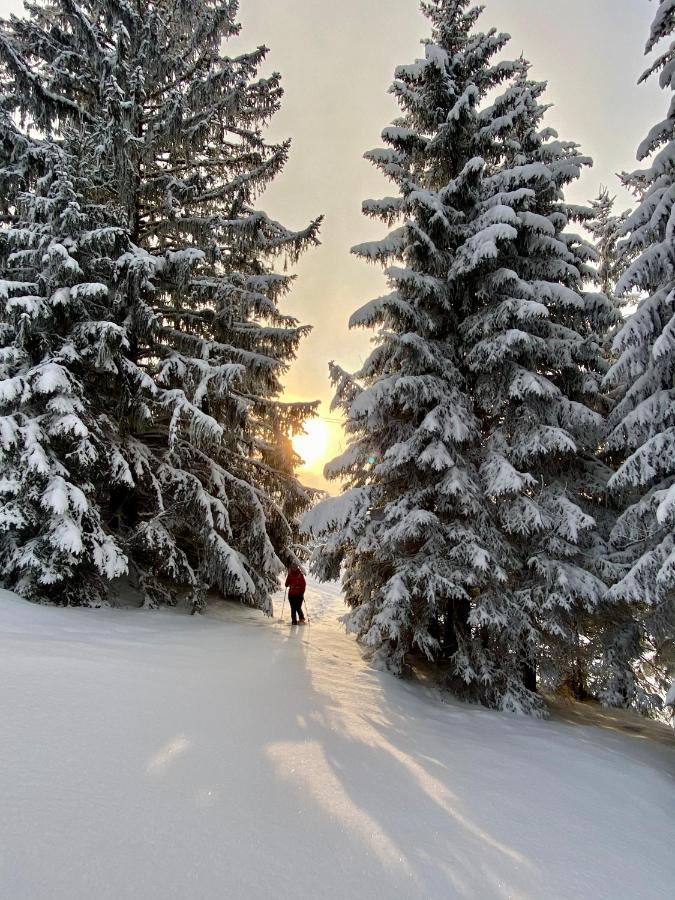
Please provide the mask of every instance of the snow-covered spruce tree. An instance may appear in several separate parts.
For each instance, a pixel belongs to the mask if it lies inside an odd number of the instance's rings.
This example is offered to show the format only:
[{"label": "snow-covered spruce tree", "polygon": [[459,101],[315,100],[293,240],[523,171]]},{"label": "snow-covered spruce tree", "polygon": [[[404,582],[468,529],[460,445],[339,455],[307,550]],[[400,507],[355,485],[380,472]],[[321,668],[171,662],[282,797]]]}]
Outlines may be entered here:
[{"label": "snow-covered spruce tree", "polygon": [[[592,329],[612,313],[605,298],[578,294],[591,248],[563,229],[579,212],[563,204],[561,191],[586,162],[575,147],[536,130],[543,111],[536,99],[543,87],[528,83],[526,62],[492,62],[509,38],[472,30],[481,12],[463,0],[442,0],[422,5],[434,28],[423,60],[398,69],[393,89],[405,115],[382,133],[388,148],[366,154],[397,186],[399,196],[364,203],[365,213],[402,225],[382,241],[354,248],[357,255],[384,263],[393,293],[366,305],[352,317],[351,326],[379,327],[377,346],[361,371],[352,376],[332,366],[337,392],[333,407],[344,412],[350,444],[345,454],[329,466],[326,474],[347,480],[344,496],[320,505],[306,519],[305,528],[328,535],[314,566],[322,578],[336,577],[343,563],[347,602],[354,607],[350,625],[367,643],[378,647],[396,672],[415,646],[431,657],[452,656],[457,676],[487,703],[510,709],[538,710],[532,674],[538,657],[554,641],[565,646],[558,670],[576,658],[583,609],[594,609],[605,586],[584,567],[582,544],[591,549],[593,518],[577,503],[580,489],[599,491],[591,450],[601,422],[585,403],[596,395],[600,377],[594,370],[598,349]],[[511,84],[489,107],[480,101],[507,79]]]},{"label": "snow-covered spruce tree", "polygon": [[[140,0],[136,3],[56,0],[28,6],[28,18],[1,23],[0,40],[5,124],[2,137],[5,230],[2,235],[3,450],[12,469],[2,488],[12,510],[2,521],[3,582],[31,597],[69,602],[107,598],[110,579],[126,566],[148,603],[174,602],[178,593],[189,592],[198,607],[210,586],[268,611],[279,571],[292,555],[292,520],[311,500],[293,476],[294,457],[288,437],[311,411],[311,405],[280,403],[281,378],[306,330],[277,308],[292,279],[272,270],[273,256],[292,259],[317,239],[318,220],[301,232],[291,232],[254,207],[256,197],[284,166],[289,144],[266,144],[261,130],[281,103],[280,77],[258,78],[265,47],[232,59],[221,55],[221,42],[237,32],[237,3],[224,0]],[[70,543],[60,543],[57,520],[68,506]],[[83,589],[83,571],[101,573],[97,591]],[[38,465],[30,450],[37,447],[48,459]],[[39,573],[43,559],[50,563],[45,578]]]},{"label": "snow-covered spruce tree", "polygon": [[[574,143],[559,140],[555,131],[540,126],[547,108],[539,101],[546,87],[521,73],[492,107],[479,114],[480,122],[493,117],[504,152],[498,169],[487,177],[473,236],[459,252],[448,277],[457,282],[473,271],[481,278],[474,311],[461,325],[472,393],[483,431],[483,483],[487,496],[495,501],[498,519],[520,564],[510,575],[517,609],[528,612],[535,636],[531,648],[531,666],[540,668],[543,681],[554,687],[565,681],[579,695],[585,694],[594,631],[603,614],[602,601],[606,582],[616,571],[607,559],[606,543],[612,518],[607,506],[607,484],[611,471],[596,457],[603,430],[601,383],[606,367],[601,355],[601,336],[618,321],[618,314],[605,294],[584,293],[583,286],[594,275],[595,252],[581,236],[567,228],[576,221],[587,222],[593,211],[565,203],[564,190],[591,162]],[[493,250],[486,224],[497,219],[512,230]]]},{"label": "snow-covered spruce tree", "polygon": [[[637,311],[627,321],[614,342],[618,359],[607,376],[607,385],[614,390],[623,388],[623,395],[612,414],[608,450],[621,464],[609,485],[626,507],[614,530],[613,542],[625,562],[623,577],[612,588],[608,597],[620,608],[628,603],[631,614],[619,616],[607,643],[605,701],[614,705],[660,706],[668,686],[664,670],[675,639],[675,240],[673,233],[675,225],[675,106],[672,101],[666,119],[658,123],[639,147],[638,159],[648,161],[647,168],[624,177],[640,202],[624,225],[624,249],[636,256],[620,280],[617,291],[624,295],[635,288],[645,295]],[[675,83],[675,50],[671,42],[675,27],[675,0],[660,0],[647,46],[648,54],[665,41],[669,44],[644,75],[642,81],[658,73],[661,86],[672,94]]]},{"label": "snow-covered spruce tree", "polygon": [[624,253],[620,252],[618,246],[622,227],[629,215],[627,211],[618,216],[614,212],[616,198],[611,196],[606,187],[601,187],[599,194],[591,203],[593,217],[584,224],[593,238],[598,257],[596,268],[596,283],[602,293],[611,298],[618,308],[624,305],[623,299],[616,296],[616,287],[628,263]]},{"label": "snow-covered spruce tree", "polygon": [[[465,1],[425,5],[434,27],[434,38],[426,42],[424,59],[397,69],[393,90],[404,116],[382,132],[387,147],[365,154],[396,185],[398,196],[364,202],[364,212],[389,224],[403,223],[382,241],[354,248],[359,257],[383,263],[392,293],[367,304],[352,316],[350,326],[378,328],[377,346],[359,373],[351,376],[333,364],[330,371],[337,390],[333,408],[345,414],[349,448],[326,469],[327,476],[345,479],[347,490],[340,498],[322,503],[305,518],[305,528],[328,537],[315,558],[315,569],[322,578],[337,577],[344,563],[343,583],[348,604],[354,608],[349,625],[366,643],[378,649],[393,672],[400,673],[411,650],[419,648],[431,659],[466,651],[472,643],[471,598],[502,596],[509,578],[503,562],[508,553],[482,491],[479,470],[480,426],[468,394],[459,327],[467,311],[447,279],[454,257],[468,237],[467,222],[475,219],[486,162],[477,156],[477,103],[512,74],[517,65],[491,63],[508,39],[503,34],[471,34],[479,13]],[[503,673],[497,665],[471,670],[468,663],[460,671],[473,688],[483,685],[495,704],[532,705],[519,671]]]},{"label": "snow-covered spruce tree", "polygon": [[[83,207],[71,177],[72,161],[57,146],[22,136],[6,118],[1,125],[3,146],[11,151],[0,167],[0,183],[5,199],[15,196],[16,207],[10,210],[9,223],[0,233],[0,306],[2,310],[0,340],[0,566],[3,582],[26,596],[41,599],[56,597],[67,603],[100,602],[105,598],[106,582],[126,572],[126,559],[107,531],[92,487],[106,454],[105,425],[93,414],[76,366],[72,366],[75,349],[58,326],[69,319],[69,309],[96,303],[101,291],[89,280],[91,260],[85,248],[78,254],[78,236],[95,228],[101,209]],[[23,182],[23,163],[36,175],[33,193],[20,194],[15,190],[17,174]]]}]

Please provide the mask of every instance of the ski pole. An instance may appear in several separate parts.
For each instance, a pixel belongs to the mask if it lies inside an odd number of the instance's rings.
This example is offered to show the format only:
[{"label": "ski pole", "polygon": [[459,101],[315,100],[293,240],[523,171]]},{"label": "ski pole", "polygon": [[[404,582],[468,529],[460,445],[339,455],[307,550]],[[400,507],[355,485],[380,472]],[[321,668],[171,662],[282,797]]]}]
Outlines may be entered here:
[{"label": "ski pole", "polygon": [[283,602],[282,607],[281,621],[283,622],[283,618],[285,606],[287,592],[287,588],[284,594],[284,598]]},{"label": "ski pole", "polygon": [[309,653],[311,646],[311,620],[308,606],[307,601],[305,596],[304,602],[307,619],[308,634],[307,635],[307,645]]}]

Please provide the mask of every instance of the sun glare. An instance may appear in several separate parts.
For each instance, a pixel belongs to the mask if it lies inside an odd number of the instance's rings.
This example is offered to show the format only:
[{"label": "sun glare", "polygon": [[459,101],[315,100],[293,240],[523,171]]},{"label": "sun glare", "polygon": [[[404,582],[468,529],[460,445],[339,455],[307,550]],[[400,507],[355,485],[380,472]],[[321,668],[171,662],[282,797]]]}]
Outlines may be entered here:
[{"label": "sun glare", "polygon": [[326,424],[317,418],[306,422],[304,426],[306,433],[295,436],[292,440],[294,449],[303,460],[306,468],[311,468],[325,461],[329,443],[329,431]]}]

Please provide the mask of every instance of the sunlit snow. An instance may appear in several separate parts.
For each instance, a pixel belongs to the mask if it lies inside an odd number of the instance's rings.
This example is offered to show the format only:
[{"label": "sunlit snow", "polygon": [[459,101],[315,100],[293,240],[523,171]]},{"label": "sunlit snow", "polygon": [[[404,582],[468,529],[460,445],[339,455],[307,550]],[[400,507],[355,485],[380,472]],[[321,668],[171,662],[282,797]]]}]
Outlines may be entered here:
[{"label": "sunlit snow", "polygon": [[[312,625],[299,630],[235,605],[215,605],[201,618],[166,612],[55,609],[34,606],[0,591],[0,687],[2,720],[0,896],[13,900],[222,900],[226,898],[367,898],[371,900],[481,898],[649,900],[672,897],[675,833],[675,745],[665,729],[661,742],[588,726],[520,719],[442,700],[418,683],[399,682],[371,667],[335,619],[344,611],[338,590],[311,583],[307,597]],[[282,595],[277,595],[276,616],[281,615]]]}]

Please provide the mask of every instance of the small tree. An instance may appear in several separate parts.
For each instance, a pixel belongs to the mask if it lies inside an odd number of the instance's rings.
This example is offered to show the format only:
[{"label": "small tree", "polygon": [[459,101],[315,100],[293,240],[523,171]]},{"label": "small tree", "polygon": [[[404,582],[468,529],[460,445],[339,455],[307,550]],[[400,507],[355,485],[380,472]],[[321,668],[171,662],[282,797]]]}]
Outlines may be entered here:
[{"label": "small tree", "polygon": [[[299,429],[314,405],[281,403],[281,378],[307,330],[277,308],[292,279],[274,272],[269,260],[278,255],[291,260],[317,239],[319,220],[300,232],[290,231],[253,206],[256,196],[282,170],[290,145],[265,143],[262,128],[281,103],[280,77],[256,78],[266,48],[234,58],[222,57],[220,43],[236,33],[237,2],[141,0],[138,4],[58,1],[30,7],[28,19],[5,22],[0,38],[5,84],[5,111],[26,126],[5,129],[6,179],[16,198],[7,204],[8,235],[2,276],[13,278],[16,270],[42,301],[31,310],[23,287],[10,288],[4,310],[3,344],[10,358],[22,330],[32,330],[30,366],[57,361],[76,388],[102,442],[81,486],[114,542],[118,571],[123,557],[148,603],[175,602],[177,591],[189,590],[198,607],[210,585],[268,611],[279,570],[292,556],[292,520],[312,499],[293,477],[294,456],[287,435]],[[44,270],[49,254],[29,254],[39,240],[31,223],[45,215],[43,197],[56,175],[36,151],[35,128],[74,171],[71,199],[82,215],[69,217],[67,251],[74,261],[49,280]],[[16,573],[24,569],[32,535],[49,527],[39,521],[22,533],[8,522],[2,544],[17,554]],[[53,591],[29,590],[16,574],[5,581],[32,596],[71,599],[64,576]],[[24,393],[9,397],[4,413],[31,417]],[[75,485],[82,476],[70,468],[72,445],[54,451]],[[53,255],[61,226],[55,207],[46,243]],[[86,544],[72,555],[83,565],[99,566]],[[29,476],[23,457],[17,457],[19,483]],[[6,381],[16,377],[10,360]]]},{"label": "small tree", "polygon": [[586,227],[593,237],[598,256],[596,278],[596,283],[602,293],[614,300],[617,306],[622,305],[622,300],[616,296],[616,287],[628,263],[618,248],[622,228],[629,215],[628,211],[618,216],[613,213],[617,197],[612,197],[606,187],[601,187],[598,197],[590,203],[594,216],[586,223]]}]

